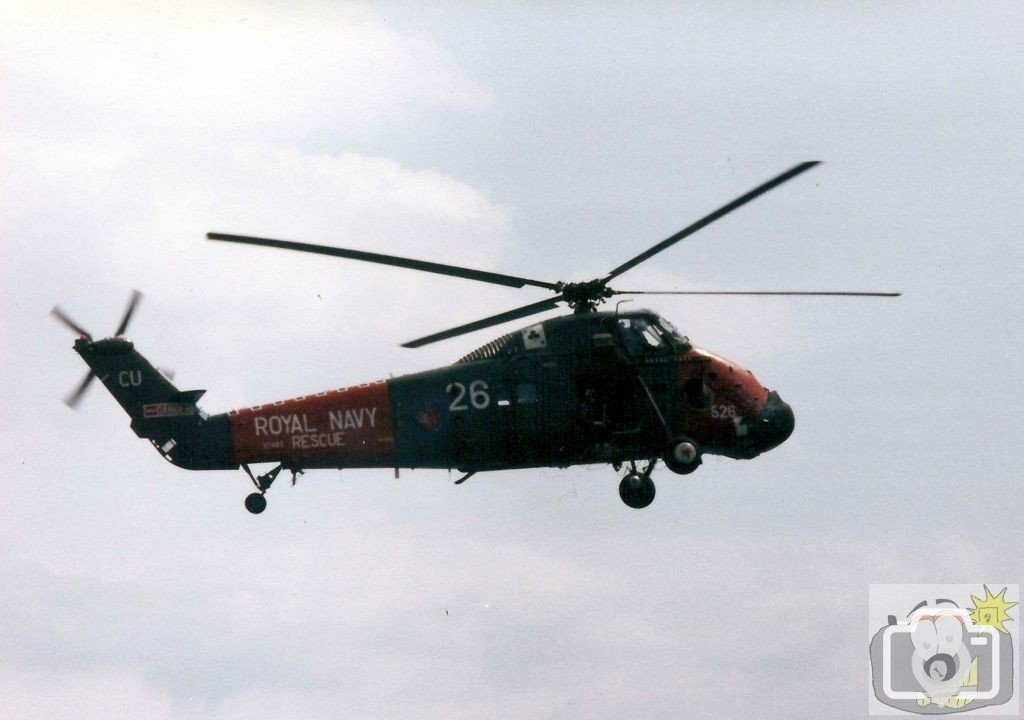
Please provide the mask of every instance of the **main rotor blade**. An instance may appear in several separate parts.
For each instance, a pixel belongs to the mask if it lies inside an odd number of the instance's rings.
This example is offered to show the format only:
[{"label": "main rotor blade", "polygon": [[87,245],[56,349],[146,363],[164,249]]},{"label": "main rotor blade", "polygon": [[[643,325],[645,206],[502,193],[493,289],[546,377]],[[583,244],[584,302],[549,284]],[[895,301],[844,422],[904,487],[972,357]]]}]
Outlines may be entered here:
[{"label": "main rotor blade", "polygon": [[90,370],[79,385],[70,395],[65,398],[65,404],[72,408],[75,408],[92,381],[96,376],[94,372]]},{"label": "main rotor blade", "polygon": [[138,304],[142,296],[141,292],[137,290],[133,291],[120,324],[114,334],[114,338],[123,335]]},{"label": "main rotor blade", "polygon": [[538,302],[451,329],[402,344],[403,347],[414,348],[474,331],[556,308],[558,303],[563,297],[559,296]]},{"label": "main rotor blade", "polygon": [[604,279],[605,283],[685,238],[763,194],[793,178],[821,162],[819,161],[808,161],[795,166],[785,172],[762,184],[747,193],[690,225],[611,271]]},{"label": "main rotor blade", "polygon": [[91,341],[92,337],[90,333],[74,321],[59,308],[59,306],[54,306],[51,311],[51,314],[72,330],[80,335]]},{"label": "main rotor blade", "polygon": [[616,295],[718,295],[771,296],[851,296],[874,297],[897,297],[903,294],[899,292],[871,292],[849,291],[611,291]]},{"label": "main rotor blade", "polygon": [[206,234],[208,239],[262,246],[274,247],[376,263],[452,276],[518,288],[528,285],[554,290],[560,289],[556,284],[532,279],[426,261],[355,250],[288,241],[211,232]]}]

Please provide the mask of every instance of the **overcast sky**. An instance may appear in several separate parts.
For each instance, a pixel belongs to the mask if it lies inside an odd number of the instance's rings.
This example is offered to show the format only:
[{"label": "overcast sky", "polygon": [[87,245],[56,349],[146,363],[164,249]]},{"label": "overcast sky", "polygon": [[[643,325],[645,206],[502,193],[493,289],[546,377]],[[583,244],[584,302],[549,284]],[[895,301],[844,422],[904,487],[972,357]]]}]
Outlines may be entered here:
[{"label": "overcast sky", "polygon": [[[1024,10],[1019,3],[649,3],[631,10],[621,3],[338,3],[55,3],[0,0],[0,308],[4,474],[0,511],[0,714],[6,718],[477,718],[858,717],[865,714],[869,583],[1017,583],[1024,574],[1020,459],[1022,214]],[[74,413],[60,402],[86,372],[65,329],[46,315],[56,302],[97,336],[113,332],[132,287],[147,293],[128,334],[153,364],[175,370],[179,388],[206,388],[208,413],[442,366],[516,325],[406,351],[400,342],[546,297],[539,289],[516,290],[360,263],[204,241],[207,230],[276,236],[449,262],[552,281],[592,279],[785,168],[812,158],[825,163],[620,278],[623,289],[903,290],[900,300],[775,298],[643,298],[699,344],[737,361],[794,406],[798,427],[789,442],[753,462],[711,458],[691,477],[656,471],[657,501],[643,512],[623,506],[611,467],[485,473],[458,487],[446,471],[316,471],[274,487],[262,517],[243,510],[250,483],[241,472],[190,473],[170,466],[129,430],[127,417],[98,385]]]}]

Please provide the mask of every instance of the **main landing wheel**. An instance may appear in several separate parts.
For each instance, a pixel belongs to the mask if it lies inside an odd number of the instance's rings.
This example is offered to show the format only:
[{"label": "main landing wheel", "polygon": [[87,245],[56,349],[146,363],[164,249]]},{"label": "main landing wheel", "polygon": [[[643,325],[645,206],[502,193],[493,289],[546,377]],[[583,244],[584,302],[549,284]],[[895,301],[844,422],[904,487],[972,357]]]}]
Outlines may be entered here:
[{"label": "main landing wheel", "polygon": [[666,466],[672,471],[678,474],[689,474],[695,471],[702,463],[702,458],[700,450],[696,443],[688,438],[682,437],[676,439],[670,444],[663,457]]},{"label": "main landing wheel", "polygon": [[627,506],[636,509],[645,508],[653,502],[656,492],[655,486],[649,475],[636,472],[629,472],[620,482],[619,491],[620,497]]},{"label": "main landing wheel", "polygon": [[266,509],[267,503],[265,496],[261,493],[255,492],[247,496],[245,500],[245,506],[248,511],[253,514],[260,514]]}]

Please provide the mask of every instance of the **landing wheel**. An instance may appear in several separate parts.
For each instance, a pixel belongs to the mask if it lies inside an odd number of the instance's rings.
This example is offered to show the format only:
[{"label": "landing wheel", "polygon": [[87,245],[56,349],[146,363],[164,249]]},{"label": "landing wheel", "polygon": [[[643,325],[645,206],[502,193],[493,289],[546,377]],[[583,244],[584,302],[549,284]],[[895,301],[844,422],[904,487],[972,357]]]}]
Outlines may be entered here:
[{"label": "landing wheel", "polygon": [[245,506],[248,511],[253,514],[260,514],[266,509],[267,503],[265,496],[261,493],[255,492],[247,496],[245,500]]},{"label": "landing wheel", "polygon": [[666,467],[678,474],[689,474],[695,471],[702,463],[702,456],[699,448],[696,443],[688,438],[682,437],[676,439],[670,444],[663,457]]},{"label": "landing wheel", "polygon": [[620,482],[619,491],[620,497],[627,506],[636,509],[645,508],[653,502],[656,492],[655,486],[649,475],[636,472],[630,472]]}]

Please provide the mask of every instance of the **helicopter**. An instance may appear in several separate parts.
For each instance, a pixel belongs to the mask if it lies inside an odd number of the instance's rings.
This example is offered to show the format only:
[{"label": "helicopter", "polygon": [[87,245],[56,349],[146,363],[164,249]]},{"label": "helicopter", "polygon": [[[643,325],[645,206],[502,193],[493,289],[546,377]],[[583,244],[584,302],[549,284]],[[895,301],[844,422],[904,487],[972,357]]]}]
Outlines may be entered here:
[{"label": "helicopter", "polygon": [[[598,311],[600,304],[617,295],[774,295],[896,297],[897,292],[799,291],[616,291],[608,284],[615,278],[756,198],[816,166],[816,160],[794,166],[611,270],[604,277],[582,282],[552,282],[370,252],[283,240],[210,232],[208,240],[277,248],[376,263],[517,288],[538,286],[555,296],[402,344],[412,349],[568,305],[574,312],[532,324],[496,338],[448,366],[394,378],[208,415],[196,405],[205,390],[180,390],[123,336],[142,296],[135,290],[113,336],[96,340],[57,306],[51,313],[79,335],[73,346],[90,370],[66,402],[73,408],[97,377],[131,418],[131,429],[174,465],[191,470],[243,470],[256,489],[243,502],[249,513],[260,514],[267,508],[266,493],[283,469],[296,476],[309,469],[386,468],[433,468],[459,471],[458,484],[483,471],[609,463],[621,476],[618,495],[629,508],[649,507],[657,492],[651,476],[659,460],[673,473],[688,475],[701,465],[704,454],[749,460],[784,443],[795,429],[795,413],[776,391],[765,388],[748,369],[694,344],[654,311]],[[273,462],[272,469],[258,475],[249,466]]]}]

